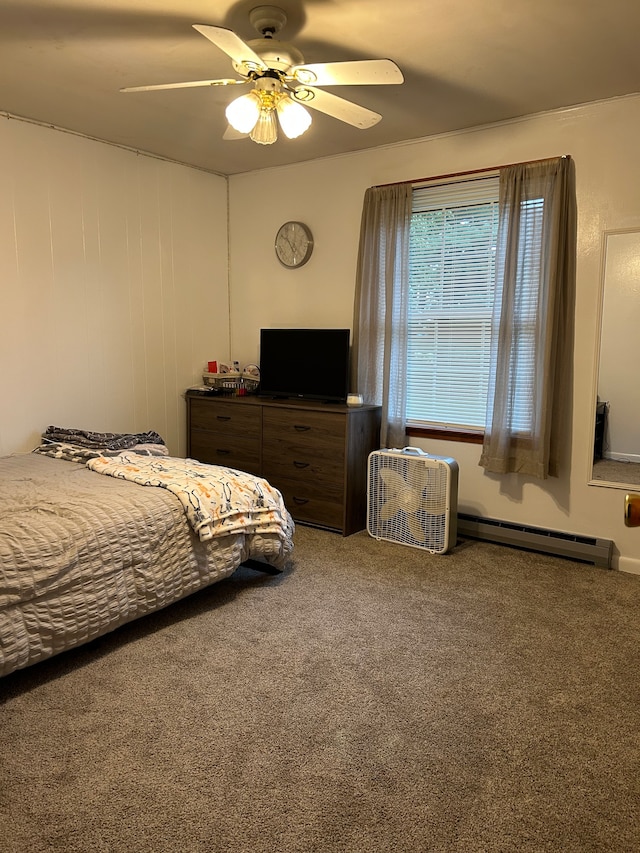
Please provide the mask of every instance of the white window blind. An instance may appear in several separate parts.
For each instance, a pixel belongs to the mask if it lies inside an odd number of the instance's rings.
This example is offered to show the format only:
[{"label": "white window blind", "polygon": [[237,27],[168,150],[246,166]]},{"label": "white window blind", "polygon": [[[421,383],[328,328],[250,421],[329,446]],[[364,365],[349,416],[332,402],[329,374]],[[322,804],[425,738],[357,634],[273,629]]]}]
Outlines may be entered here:
[{"label": "white window blind", "polygon": [[491,318],[495,293],[495,265],[498,218],[498,175],[449,184],[416,187],[413,192],[413,210],[410,236],[408,349],[407,368],[407,423],[417,425],[431,424],[461,428],[482,428],[485,424],[489,367]]},{"label": "white window blind", "polygon": [[536,344],[540,336],[539,326],[540,306],[538,284],[541,274],[544,202],[542,197],[521,201],[519,229],[523,237],[521,244],[524,248],[518,252],[516,275],[518,284],[516,301],[514,306],[515,342],[511,352],[511,371],[514,378],[514,392],[511,399],[512,427],[519,432],[529,434],[536,431],[533,423],[535,408],[534,404],[536,377],[535,362]]}]

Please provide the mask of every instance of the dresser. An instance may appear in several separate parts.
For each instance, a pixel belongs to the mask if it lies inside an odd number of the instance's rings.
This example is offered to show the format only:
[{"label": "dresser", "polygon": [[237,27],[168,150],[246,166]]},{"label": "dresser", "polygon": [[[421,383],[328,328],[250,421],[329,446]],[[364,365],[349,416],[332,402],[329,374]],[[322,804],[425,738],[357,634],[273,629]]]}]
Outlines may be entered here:
[{"label": "dresser", "polygon": [[287,507],[296,521],[325,528],[349,535],[366,527],[367,460],[370,453],[379,448],[381,410],[376,406],[349,407],[341,404],[327,404],[308,401],[273,400],[256,397],[205,396],[189,390],[186,395],[187,407],[187,455],[200,461],[236,468],[264,477],[281,491]]}]

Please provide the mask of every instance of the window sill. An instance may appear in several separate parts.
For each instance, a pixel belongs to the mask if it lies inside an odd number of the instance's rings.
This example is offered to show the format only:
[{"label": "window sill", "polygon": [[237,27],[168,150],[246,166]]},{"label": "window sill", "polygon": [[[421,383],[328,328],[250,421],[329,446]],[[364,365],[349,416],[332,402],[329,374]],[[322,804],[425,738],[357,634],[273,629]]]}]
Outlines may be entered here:
[{"label": "window sill", "polygon": [[438,439],[473,444],[482,444],[484,440],[484,432],[480,430],[460,430],[444,427],[437,427],[433,426],[427,427],[407,426],[406,430],[406,434],[412,437]]}]

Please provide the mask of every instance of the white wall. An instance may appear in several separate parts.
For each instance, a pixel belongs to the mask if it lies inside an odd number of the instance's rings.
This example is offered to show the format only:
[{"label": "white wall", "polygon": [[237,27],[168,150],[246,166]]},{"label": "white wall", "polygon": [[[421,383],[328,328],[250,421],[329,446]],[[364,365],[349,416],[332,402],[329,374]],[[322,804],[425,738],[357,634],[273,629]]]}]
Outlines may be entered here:
[{"label": "white wall", "polygon": [[227,180],[63,132],[15,120],[4,120],[0,126],[0,454],[32,449],[48,424],[103,431],[136,432],[156,429],[174,454],[185,454],[184,388],[199,380],[205,362],[215,353],[228,354]]},{"label": "white wall", "polygon": [[[640,96],[633,96],[497,125],[299,165],[234,176],[230,180],[230,250],[231,348],[235,359],[252,362],[258,355],[258,329],[268,325],[351,326],[353,294],[362,199],[368,186],[570,153],[576,162],[579,217],[572,442],[561,476],[541,483],[515,476],[499,477],[486,474],[478,465],[479,446],[440,441],[416,442],[431,452],[454,456],[460,464],[460,510],[586,535],[608,537],[616,542],[616,566],[640,572],[640,531],[623,527],[624,491],[588,486],[593,448],[593,407],[595,356],[598,333],[602,231],[640,226],[640,159],[637,155],[637,140],[640,136]],[[278,225],[289,219],[299,219],[311,226],[317,244],[310,262],[297,271],[288,271],[278,264],[272,247]]]}]

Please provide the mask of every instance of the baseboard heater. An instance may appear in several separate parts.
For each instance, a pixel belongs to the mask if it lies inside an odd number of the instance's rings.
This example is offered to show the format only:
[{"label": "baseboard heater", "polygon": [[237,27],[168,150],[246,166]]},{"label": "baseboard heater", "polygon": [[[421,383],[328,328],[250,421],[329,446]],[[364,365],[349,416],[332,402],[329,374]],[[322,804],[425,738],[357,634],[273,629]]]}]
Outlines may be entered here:
[{"label": "baseboard heater", "polygon": [[579,535],[465,514],[458,514],[458,536],[473,538],[494,542],[528,550],[532,550],[592,563],[598,566],[610,568],[613,545],[612,540]]}]

